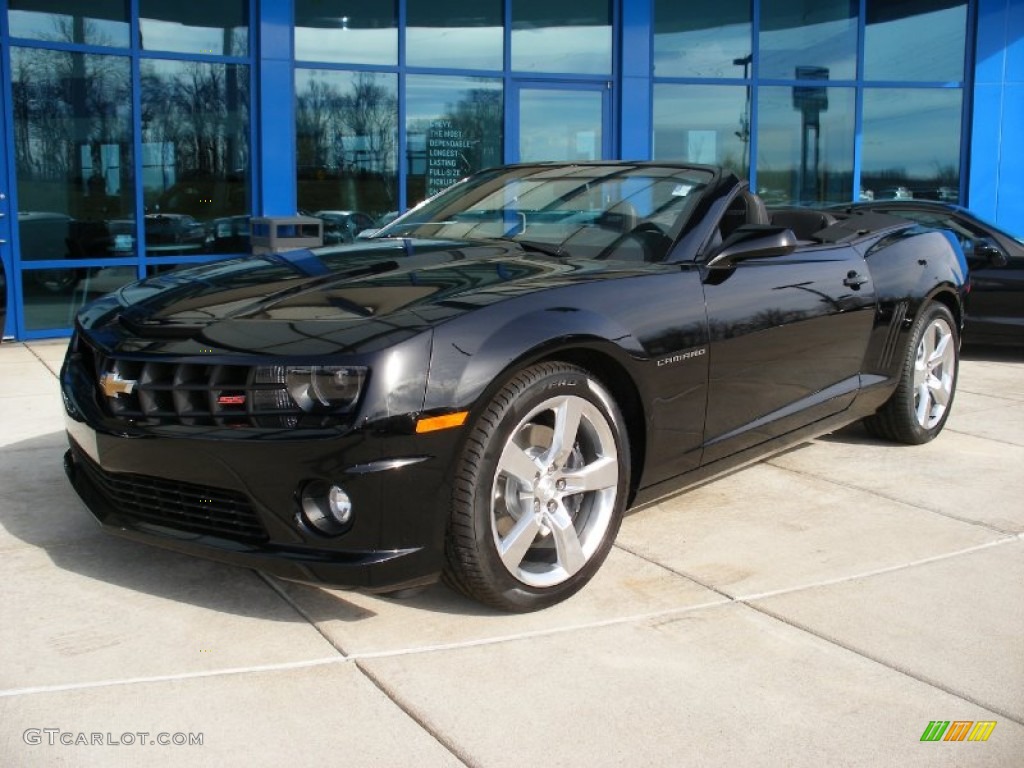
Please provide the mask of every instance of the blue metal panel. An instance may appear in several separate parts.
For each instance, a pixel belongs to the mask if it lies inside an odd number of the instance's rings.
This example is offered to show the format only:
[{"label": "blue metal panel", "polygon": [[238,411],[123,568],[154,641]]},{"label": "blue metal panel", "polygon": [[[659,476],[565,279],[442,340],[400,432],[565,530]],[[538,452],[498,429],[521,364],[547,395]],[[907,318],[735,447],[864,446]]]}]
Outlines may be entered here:
[{"label": "blue metal panel", "polygon": [[977,42],[974,68],[973,109],[971,124],[970,181],[967,201],[972,210],[1013,231],[1019,229],[1024,216],[1024,158],[1017,145],[1024,119],[1024,0],[979,0],[977,8]]},{"label": "blue metal panel", "polygon": [[257,190],[254,211],[263,216],[294,215],[297,211],[295,164],[295,113],[293,55],[294,0],[268,0],[259,4],[257,65],[258,69],[258,98],[253,114],[257,123],[258,139],[254,156],[253,168]]},{"label": "blue metal panel", "polygon": [[653,0],[624,0],[620,18],[621,28],[621,69],[619,137],[620,137],[619,157],[626,159],[649,159],[652,153],[653,117],[652,93],[653,55]]},{"label": "blue metal panel", "polygon": [[1018,70],[1015,74],[1015,82],[1005,82],[1002,98],[1003,102],[1001,148],[999,155],[998,196],[994,218],[996,222],[1018,235],[1024,235],[1024,153],[1020,149],[1020,141],[1024,131],[1024,73]]}]

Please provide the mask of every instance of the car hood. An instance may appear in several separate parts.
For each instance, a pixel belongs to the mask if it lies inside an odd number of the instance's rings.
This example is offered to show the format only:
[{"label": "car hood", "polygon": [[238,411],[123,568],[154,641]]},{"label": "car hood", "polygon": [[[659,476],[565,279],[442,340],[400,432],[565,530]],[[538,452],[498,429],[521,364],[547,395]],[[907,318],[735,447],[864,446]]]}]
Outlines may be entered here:
[{"label": "car hood", "polygon": [[623,262],[560,258],[529,252],[513,242],[479,243],[388,239],[341,247],[246,257],[172,272],[127,286],[81,311],[78,322],[103,346],[128,351],[192,353],[238,351],[305,356],[335,352],[368,353],[408,338],[454,317],[520,295],[580,282],[665,268]]}]

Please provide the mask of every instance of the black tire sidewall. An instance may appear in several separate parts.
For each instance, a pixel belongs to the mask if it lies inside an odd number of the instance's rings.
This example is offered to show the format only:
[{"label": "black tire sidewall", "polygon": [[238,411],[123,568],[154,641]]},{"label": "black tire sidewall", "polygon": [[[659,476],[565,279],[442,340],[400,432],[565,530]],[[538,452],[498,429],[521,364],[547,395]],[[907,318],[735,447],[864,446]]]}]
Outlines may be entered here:
[{"label": "black tire sidewall", "polygon": [[[629,448],[621,413],[607,390],[580,368],[564,363],[545,363],[526,369],[511,380],[490,403],[497,418],[495,426],[487,419],[478,419],[473,430],[485,445],[482,459],[470,469],[473,477],[470,513],[473,521],[475,560],[478,574],[494,593],[489,602],[510,610],[535,610],[560,601],[573,594],[589,581],[603,563],[614,542],[623,514],[629,482]],[[496,470],[504,447],[518,426],[535,407],[545,401],[563,395],[575,395],[593,404],[607,420],[614,438],[618,459],[618,492],[609,526],[600,545],[581,570],[554,587],[538,588],[522,583],[507,570],[499,557],[492,532],[491,497]]]},{"label": "black tire sidewall", "polygon": [[[955,396],[959,374],[959,335],[954,317],[946,306],[937,302],[930,302],[922,311],[915,325],[905,359],[901,379],[899,395],[899,407],[903,410],[899,417],[906,419],[906,428],[913,434],[915,443],[923,444],[932,440],[941,432],[950,414]],[[954,365],[952,390],[944,412],[939,421],[930,429],[918,424],[914,407],[914,374],[918,348],[927,329],[940,317],[948,324],[952,334]]]}]

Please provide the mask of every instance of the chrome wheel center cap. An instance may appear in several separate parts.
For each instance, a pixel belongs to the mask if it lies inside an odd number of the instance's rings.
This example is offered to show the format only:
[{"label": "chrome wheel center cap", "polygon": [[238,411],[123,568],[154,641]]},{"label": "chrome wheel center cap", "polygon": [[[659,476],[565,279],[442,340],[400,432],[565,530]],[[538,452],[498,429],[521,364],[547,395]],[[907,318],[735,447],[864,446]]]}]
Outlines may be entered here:
[{"label": "chrome wheel center cap", "polygon": [[554,479],[548,476],[538,481],[535,487],[535,497],[542,502],[550,501],[556,498],[556,487]]}]

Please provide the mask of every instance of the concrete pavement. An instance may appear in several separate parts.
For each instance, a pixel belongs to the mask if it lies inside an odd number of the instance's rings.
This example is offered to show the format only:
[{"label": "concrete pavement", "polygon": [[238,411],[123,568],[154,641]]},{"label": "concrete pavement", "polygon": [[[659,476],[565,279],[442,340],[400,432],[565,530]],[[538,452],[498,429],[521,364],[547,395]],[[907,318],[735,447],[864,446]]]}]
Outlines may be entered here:
[{"label": "concrete pavement", "polygon": [[[1019,766],[1024,743],[1024,353],[983,350],[965,355],[953,414],[942,437],[925,447],[895,447],[873,440],[855,426],[627,516],[613,553],[595,580],[572,600],[540,613],[512,617],[485,609],[438,586],[402,601],[293,584],[104,536],[66,483],[61,466],[64,440],[57,378],[63,344],[0,345],[0,765],[170,765],[517,766]],[[932,720],[997,722],[985,742],[920,742],[923,731]]]}]

